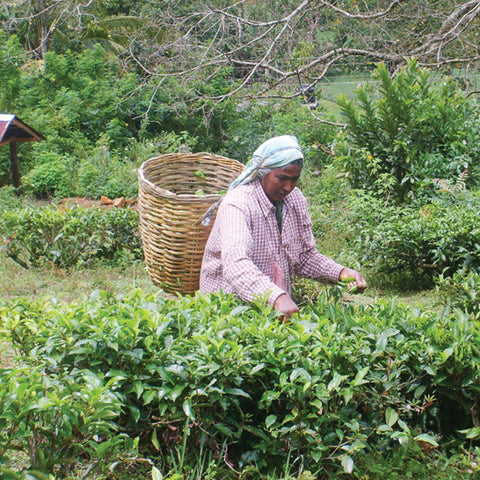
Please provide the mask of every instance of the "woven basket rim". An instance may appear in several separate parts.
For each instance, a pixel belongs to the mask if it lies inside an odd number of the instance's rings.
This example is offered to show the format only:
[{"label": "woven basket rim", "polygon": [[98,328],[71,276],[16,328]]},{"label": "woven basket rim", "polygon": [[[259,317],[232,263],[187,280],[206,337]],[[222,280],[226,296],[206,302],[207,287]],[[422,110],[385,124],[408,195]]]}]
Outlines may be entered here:
[{"label": "woven basket rim", "polygon": [[172,157],[176,157],[181,158],[187,156],[196,157],[200,158],[205,157],[213,159],[227,160],[230,162],[236,162],[242,166],[241,162],[224,156],[205,152],[200,152],[196,153],[190,153],[186,154],[182,153],[168,153],[152,157],[143,162],[138,170],[139,181],[145,184],[157,194],[161,196],[173,199],[178,199],[180,198],[189,201],[219,200],[224,194],[206,194],[199,196],[200,195],[181,193],[177,194],[158,185],[149,180],[145,175],[145,168],[149,162],[163,158]]}]

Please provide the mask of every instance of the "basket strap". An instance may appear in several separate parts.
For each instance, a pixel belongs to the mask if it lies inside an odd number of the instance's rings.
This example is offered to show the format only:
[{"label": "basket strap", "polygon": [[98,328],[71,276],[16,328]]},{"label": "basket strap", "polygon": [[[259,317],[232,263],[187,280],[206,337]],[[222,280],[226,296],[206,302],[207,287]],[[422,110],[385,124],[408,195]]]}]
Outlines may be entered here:
[{"label": "basket strap", "polygon": [[200,223],[204,226],[208,226],[211,222],[218,207],[223,199],[223,196],[222,198],[209,207],[209,208],[202,217],[202,222]]}]

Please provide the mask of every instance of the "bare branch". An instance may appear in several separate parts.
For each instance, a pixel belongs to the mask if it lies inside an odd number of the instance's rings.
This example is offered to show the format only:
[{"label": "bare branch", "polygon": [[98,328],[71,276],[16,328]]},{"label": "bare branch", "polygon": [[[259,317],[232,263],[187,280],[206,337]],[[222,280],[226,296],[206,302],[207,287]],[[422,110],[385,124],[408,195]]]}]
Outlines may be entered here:
[{"label": "bare branch", "polygon": [[[214,98],[220,101],[236,95],[260,78],[266,86],[255,95],[279,95],[273,91],[282,85],[300,81],[314,85],[327,76],[331,68],[353,58],[363,58],[365,63],[382,61],[394,65],[403,65],[408,57],[416,56],[423,65],[438,66],[476,61],[480,55],[474,36],[469,40],[468,33],[473,27],[474,22],[480,15],[480,0],[471,0],[446,11],[432,10],[430,1],[394,0],[384,4],[384,8],[370,11],[349,11],[328,0],[303,0],[290,11],[283,11],[279,5],[276,19],[266,21],[252,9],[245,0],[223,8],[212,8],[185,16],[180,23],[176,20],[176,26],[182,25],[186,28],[180,37],[173,38],[169,48],[187,44],[194,60],[191,64],[185,63],[182,70],[168,68],[158,75],[186,77],[221,66],[231,65],[240,81],[231,91]],[[293,57],[304,43],[311,52],[309,56]],[[306,23],[313,25],[305,40]],[[337,37],[333,36],[335,25],[339,25]],[[321,42],[316,41],[319,35],[324,35],[325,40]],[[215,24],[215,34],[209,34]],[[189,41],[195,35],[196,42]],[[232,46],[232,38],[237,39]]]},{"label": "bare branch", "polygon": [[444,21],[441,27],[436,33],[426,40],[424,44],[417,48],[412,50],[412,55],[428,54],[437,51],[437,61],[443,47],[458,39],[465,28],[467,28],[480,13],[480,0],[473,0],[461,6],[450,14]]},{"label": "bare branch", "polygon": [[[289,2],[277,2],[273,0],[216,0],[213,6],[204,6],[203,2],[183,2],[179,0],[158,0],[149,4],[152,14],[149,27],[161,32],[156,43],[139,31],[130,32],[122,59],[132,62],[149,78],[157,77],[162,81],[175,77],[193,91],[200,91],[199,85],[207,83],[221,72],[230,72],[232,89],[204,99],[218,103],[234,96],[253,97],[290,98],[302,95],[298,89],[292,92],[290,87],[305,84],[313,87],[332,74],[332,69],[358,68],[367,72],[373,62],[386,62],[392,70],[403,64],[411,57],[416,57],[420,65],[435,68],[478,65],[480,54],[478,27],[480,15],[480,0],[455,1],[409,0],[382,0],[358,2],[340,2],[332,0],[300,0]],[[36,30],[38,38],[31,34],[32,50],[46,52],[52,37],[66,25],[75,25],[76,32],[81,32],[89,22],[96,22],[96,9],[102,2],[91,0],[17,0],[8,2],[17,12],[14,21]],[[285,86],[289,87],[291,93],[285,94]]]},{"label": "bare branch", "polygon": [[369,13],[352,13],[340,8],[331,2],[325,1],[320,2],[325,6],[328,7],[335,11],[340,13],[345,16],[351,18],[366,20],[371,20],[380,18],[385,16],[389,13],[398,5],[402,3],[402,0],[395,0],[384,10],[379,12]]}]

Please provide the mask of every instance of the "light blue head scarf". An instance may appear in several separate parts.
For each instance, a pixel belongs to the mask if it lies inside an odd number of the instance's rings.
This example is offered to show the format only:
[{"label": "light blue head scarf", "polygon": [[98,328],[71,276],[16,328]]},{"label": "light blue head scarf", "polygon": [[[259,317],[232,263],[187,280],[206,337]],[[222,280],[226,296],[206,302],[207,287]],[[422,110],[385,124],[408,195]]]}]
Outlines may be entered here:
[{"label": "light blue head scarf", "polygon": [[[231,184],[227,192],[240,185],[247,184],[259,177],[259,172],[266,169],[271,170],[284,167],[297,160],[303,160],[304,157],[300,146],[296,137],[287,135],[274,137],[264,142],[254,153],[242,172]],[[207,212],[203,215],[202,221],[202,225],[206,226],[210,224],[216,210],[222,199],[210,207]]]},{"label": "light blue head scarf", "polygon": [[229,190],[237,186],[249,183],[258,177],[259,171],[263,169],[271,169],[282,168],[297,160],[304,159],[303,154],[296,137],[288,135],[273,137],[265,142],[254,152],[252,157],[241,174],[230,185]]}]

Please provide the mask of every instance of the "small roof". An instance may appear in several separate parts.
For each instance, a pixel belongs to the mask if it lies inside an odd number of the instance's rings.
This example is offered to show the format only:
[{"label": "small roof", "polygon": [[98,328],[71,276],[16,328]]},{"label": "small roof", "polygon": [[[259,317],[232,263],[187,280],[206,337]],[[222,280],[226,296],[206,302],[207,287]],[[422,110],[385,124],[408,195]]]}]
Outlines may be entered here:
[{"label": "small roof", "polygon": [[45,137],[23,122],[14,115],[10,114],[0,114],[0,146],[1,146],[10,142],[29,142],[45,140]]}]

